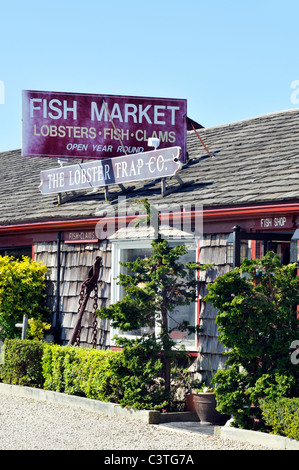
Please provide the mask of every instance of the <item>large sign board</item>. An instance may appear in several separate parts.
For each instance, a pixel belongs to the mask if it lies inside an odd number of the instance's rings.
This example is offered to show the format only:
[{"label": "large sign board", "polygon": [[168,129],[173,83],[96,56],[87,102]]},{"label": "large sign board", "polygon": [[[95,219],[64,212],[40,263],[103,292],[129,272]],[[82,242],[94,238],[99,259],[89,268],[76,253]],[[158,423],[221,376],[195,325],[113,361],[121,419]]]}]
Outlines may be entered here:
[{"label": "large sign board", "polygon": [[178,146],[182,148],[182,162],[186,159],[186,131],[187,101],[180,99],[156,98],[69,93],[23,90],[22,95],[22,156],[33,156],[99,159],[116,157],[149,151],[148,139],[152,137],[159,138],[160,142],[159,148]]},{"label": "large sign board", "polygon": [[156,179],[174,175],[181,168],[182,164],[179,159],[181,151],[180,147],[171,147],[171,148],[155,150],[139,154],[125,156],[77,164],[48,170],[44,170],[40,172],[41,183],[39,188],[42,194],[58,193],[98,187],[108,186],[114,184],[121,184],[134,181],[142,181],[148,179]]}]

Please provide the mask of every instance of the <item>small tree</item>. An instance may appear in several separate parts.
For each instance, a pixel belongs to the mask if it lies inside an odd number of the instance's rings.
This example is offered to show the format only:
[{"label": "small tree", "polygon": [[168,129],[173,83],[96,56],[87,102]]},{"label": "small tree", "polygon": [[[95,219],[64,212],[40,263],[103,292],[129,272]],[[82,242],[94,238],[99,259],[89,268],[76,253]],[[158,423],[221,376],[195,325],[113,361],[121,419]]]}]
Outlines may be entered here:
[{"label": "small tree", "polygon": [[[180,259],[187,251],[185,245],[177,245],[171,248],[166,240],[155,239],[152,243],[152,253],[150,257],[142,259],[138,258],[135,262],[119,263],[130,271],[119,275],[118,282],[126,291],[124,298],[107,308],[103,308],[97,313],[100,317],[112,320],[112,326],[118,328],[124,332],[133,330],[148,326],[156,331],[149,336],[145,335],[138,341],[143,344],[143,355],[145,346],[150,345],[146,357],[156,361],[162,361],[163,366],[161,374],[164,380],[166,396],[170,407],[170,391],[171,365],[176,349],[176,343],[171,337],[171,330],[169,326],[169,314],[175,320],[177,307],[184,305],[188,305],[196,300],[198,282],[195,275],[195,271],[205,268],[197,263],[189,263],[185,265]],[[176,322],[175,329],[190,333],[198,329],[185,322]],[[124,340],[117,338],[118,345],[126,348],[136,346],[136,340]],[[154,349],[155,357],[151,354]]]},{"label": "small tree", "polygon": [[26,256],[21,260],[17,260],[12,257],[6,256],[0,257],[0,340],[9,339],[20,336],[20,330],[15,327],[15,323],[20,322],[25,313],[30,318],[42,320],[47,320],[49,311],[45,306],[45,275],[47,270],[46,266],[33,260]]},{"label": "small tree", "polygon": [[218,310],[216,321],[219,327],[219,339],[228,350],[228,359],[226,363],[230,368],[218,371],[215,377],[217,402],[219,411],[233,415],[236,423],[240,426],[247,427],[252,425],[252,421],[249,416],[251,404],[258,405],[259,399],[267,397],[274,399],[280,396],[296,396],[296,367],[290,360],[290,346],[293,340],[298,339],[298,329],[299,323],[296,313],[296,308],[299,303],[299,289],[298,278],[295,274],[296,264],[282,265],[278,256],[270,252],[261,259],[251,260],[246,259],[241,266],[217,278],[214,283],[208,285],[208,294],[204,300],[213,304]]}]

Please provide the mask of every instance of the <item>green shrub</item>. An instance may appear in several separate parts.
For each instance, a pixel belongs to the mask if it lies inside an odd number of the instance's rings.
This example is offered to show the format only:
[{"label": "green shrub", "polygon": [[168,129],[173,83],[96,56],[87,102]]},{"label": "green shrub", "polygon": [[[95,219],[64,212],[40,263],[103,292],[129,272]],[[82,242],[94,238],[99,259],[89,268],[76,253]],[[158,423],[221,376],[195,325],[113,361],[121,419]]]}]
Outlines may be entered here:
[{"label": "green shrub", "polygon": [[64,365],[63,365],[66,348],[58,345],[46,344],[44,349],[44,353],[42,359],[42,371],[44,379],[44,388],[50,390],[60,392],[64,392],[65,388],[64,377]]},{"label": "green shrub", "polygon": [[166,405],[163,399],[163,389],[155,379],[162,366],[160,360],[153,363],[149,360],[144,362],[139,355],[141,347],[136,345],[138,349],[137,356],[134,350],[118,351],[105,351],[99,350],[46,344],[44,350],[42,365],[43,375],[45,380],[44,387],[46,389],[89,398],[119,403],[123,406],[129,406],[137,409],[152,408],[161,408]]},{"label": "green shrub", "polygon": [[56,345],[38,341],[13,339],[5,342],[5,360],[0,371],[0,376],[5,383],[32,386],[88,398],[117,403],[137,409],[160,409],[166,406],[165,395],[165,390],[159,376],[163,363],[155,357],[154,351],[149,354],[148,347],[139,341],[122,351],[108,351]]},{"label": "green shrub", "polygon": [[35,262],[30,257],[25,257],[21,260],[16,260],[12,257],[6,256],[0,256],[0,340],[15,338],[20,336],[20,329],[15,327],[15,324],[21,321],[24,314],[28,314],[28,318],[47,320],[49,311],[45,306],[45,278],[47,267],[40,263]]},{"label": "green shrub", "polygon": [[4,364],[1,365],[0,373],[1,379],[4,383],[41,388],[43,387],[44,380],[42,372],[42,359],[44,347],[44,343],[39,341],[21,340],[15,339],[13,340],[5,340],[4,347]]},{"label": "green shrub", "polygon": [[261,400],[260,405],[265,423],[269,426],[272,433],[282,435],[292,439],[299,440],[299,398],[281,398],[276,401],[268,400]]},{"label": "green shrub", "polygon": [[123,406],[129,406],[136,409],[159,409],[166,408],[168,402],[165,390],[163,377],[161,379],[161,373],[163,366],[161,359],[157,357],[159,352],[156,342],[149,337],[134,340],[136,341],[120,338],[117,339],[117,344],[123,347],[122,355],[120,356],[119,361],[114,363],[113,368],[113,373],[119,384],[119,403]]},{"label": "green shrub", "polygon": [[45,347],[42,362],[43,375],[45,380],[44,387],[46,389],[79,396],[83,396],[104,401],[117,401],[119,384],[112,373],[113,369],[113,364],[119,360],[122,352],[112,351],[107,351],[74,347],[53,345],[47,344]]},{"label": "green shrub", "polygon": [[[137,407],[165,408],[169,411],[173,410],[171,375],[171,367],[176,357],[179,346],[173,339],[171,335],[173,330],[170,325],[170,317],[175,325],[175,330],[183,331],[188,334],[198,332],[198,328],[191,325],[186,321],[181,321],[177,313],[179,306],[189,305],[197,299],[197,288],[200,282],[195,275],[197,271],[206,269],[210,266],[197,263],[185,263],[183,257],[188,251],[184,244],[172,247],[167,241],[157,238],[151,243],[151,257],[139,258],[132,262],[119,263],[127,269],[118,276],[118,284],[122,286],[126,294],[121,300],[97,311],[100,318],[112,320],[112,326],[124,332],[146,327],[155,330],[155,335],[145,333],[138,342],[133,339],[120,340],[124,352],[123,363],[118,372],[123,388],[122,404]],[[148,200],[141,201],[148,212],[149,207]]]},{"label": "green shrub", "polygon": [[50,330],[51,330],[52,326],[50,323],[44,322],[43,322],[41,318],[33,319],[35,318],[30,318],[28,321],[28,328],[26,333],[26,337],[27,339],[38,340],[43,340],[43,339],[45,335],[45,331]]},{"label": "green shrub", "polygon": [[219,339],[227,350],[226,354],[228,358],[226,362],[227,369],[217,371],[214,378],[216,389],[217,410],[225,414],[231,414],[234,418],[234,424],[240,427],[257,429],[264,426],[263,421],[251,418],[252,404],[258,408],[260,399],[286,397],[290,398],[298,396],[298,384],[294,378],[296,374],[296,365],[290,360],[290,345],[297,339],[299,322],[296,313],[296,309],[299,302],[299,285],[296,273],[296,264],[282,265],[278,256],[270,252],[261,259],[251,260],[245,259],[240,267],[226,273],[208,286],[208,294],[204,300],[213,304],[218,310],[216,321],[219,333]]}]

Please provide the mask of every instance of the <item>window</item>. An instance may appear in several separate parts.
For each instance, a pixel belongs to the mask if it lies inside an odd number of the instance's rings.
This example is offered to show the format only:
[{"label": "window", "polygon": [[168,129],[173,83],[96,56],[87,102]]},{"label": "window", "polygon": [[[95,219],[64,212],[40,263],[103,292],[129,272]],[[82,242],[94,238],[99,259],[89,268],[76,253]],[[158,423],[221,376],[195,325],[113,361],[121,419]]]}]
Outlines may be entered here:
[{"label": "window", "polygon": [[5,248],[0,248],[0,256],[12,256],[20,260],[22,259],[22,256],[32,257],[32,246],[25,246],[21,247]]},{"label": "window", "polygon": [[[133,261],[139,258],[151,256],[151,246],[150,241],[132,241],[130,242],[124,241],[122,242],[113,242],[112,247],[112,303],[114,303],[122,298],[125,294],[123,287],[118,285],[116,278],[120,272],[124,272],[124,267],[120,266],[119,262]],[[179,344],[183,344],[187,350],[196,350],[196,333],[189,334],[175,329],[175,325],[184,321],[188,321],[190,325],[195,326],[196,318],[196,303],[185,306],[178,306],[176,310],[169,315],[169,327],[174,329],[171,334],[172,338]],[[118,330],[111,329],[111,338],[115,335],[132,337],[139,336],[145,333],[150,333],[149,328],[144,328],[137,331],[126,332],[125,334]],[[195,244],[191,243],[186,243],[186,247],[189,251],[180,259],[185,263],[192,261],[196,261],[196,253]],[[176,243],[172,241],[171,245]]]}]

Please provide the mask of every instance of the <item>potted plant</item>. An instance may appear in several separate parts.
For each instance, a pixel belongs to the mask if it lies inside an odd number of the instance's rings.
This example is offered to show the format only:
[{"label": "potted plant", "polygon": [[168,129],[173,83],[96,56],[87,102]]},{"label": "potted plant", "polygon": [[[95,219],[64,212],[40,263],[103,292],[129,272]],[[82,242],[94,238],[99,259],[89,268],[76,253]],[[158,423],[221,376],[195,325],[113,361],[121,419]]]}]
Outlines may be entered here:
[{"label": "potted plant", "polygon": [[186,386],[187,390],[185,394],[185,411],[195,412],[194,397],[197,393],[197,389],[200,387],[201,383],[198,379],[192,380],[191,381],[189,377],[186,382]]},{"label": "potted plant", "polygon": [[204,382],[199,388],[193,389],[190,394],[186,394],[186,411],[196,411],[201,424],[206,425],[218,424],[221,425],[225,424],[230,417],[230,416],[219,413],[216,409],[216,405],[217,405],[214,391],[212,387],[207,385]]}]

